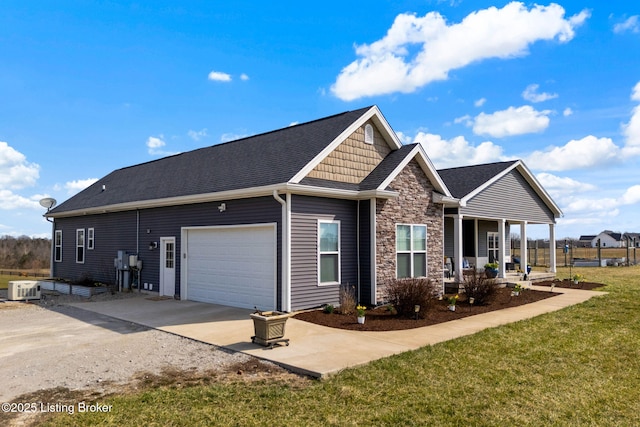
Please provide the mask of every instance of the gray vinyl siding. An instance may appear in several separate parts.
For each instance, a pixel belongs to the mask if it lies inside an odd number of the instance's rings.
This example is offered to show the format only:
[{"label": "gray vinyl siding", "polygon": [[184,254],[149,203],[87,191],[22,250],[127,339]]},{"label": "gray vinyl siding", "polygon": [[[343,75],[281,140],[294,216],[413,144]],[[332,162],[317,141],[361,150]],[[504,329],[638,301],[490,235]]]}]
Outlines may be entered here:
[{"label": "gray vinyl siding", "polygon": [[[114,260],[118,250],[125,250],[135,253],[136,247],[136,211],[97,215],[91,215],[73,218],[61,218],[55,220],[54,229],[62,231],[62,262],[53,262],[53,277],[76,281],[86,277],[92,280],[114,285],[116,274],[114,266]],[[85,258],[84,263],[76,263],[76,229],[85,229]],[[88,228],[94,228],[94,250],[86,249]]]},{"label": "gray vinyl siding", "polygon": [[369,200],[363,200],[359,202],[360,224],[359,231],[360,235],[359,262],[360,267],[359,276],[359,287],[360,285],[359,301],[365,303],[371,301],[372,297],[372,285],[371,271],[372,267],[371,258],[371,245],[372,245],[370,229],[371,229],[371,205]]},{"label": "gray vinyl siding", "polygon": [[505,218],[515,221],[527,221],[533,223],[555,223],[554,214],[546,205],[520,173],[515,169],[485,189],[467,202],[467,206],[460,208],[460,213],[464,215],[488,218]]},{"label": "gray vinyl siding", "polygon": [[340,221],[340,251],[341,283],[346,285],[357,286],[357,201],[301,196],[293,195],[291,209],[291,300],[292,310],[296,310],[315,307],[325,304],[337,304],[339,299],[339,285],[318,285],[318,220]]},{"label": "gray vinyl siding", "polygon": [[454,255],[454,219],[450,217],[444,217],[444,255],[453,259]]},{"label": "gray vinyl siding", "polygon": [[[226,210],[219,213],[217,202],[166,207],[119,213],[112,213],[71,218],[56,219],[56,229],[63,229],[63,263],[56,263],[54,274],[58,277],[75,280],[86,271],[96,277],[105,277],[106,283],[114,283],[113,261],[119,249],[133,253],[137,253],[143,264],[141,283],[148,283],[153,286],[152,290],[159,291],[160,260],[161,248],[149,250],[149,242],[160,242],[160,237],[175,237],[176,245],[176,284],[175,295],[179,297],[180,289],[182,251],[181,240],[181,228],[186,227],[251,224],[260,223],[277,223],[277,266],[277,296],[281,295],[281,223],[282,213],[281,206],[273,197],[226,200]],[[93,251],[87,250],[85,264],[75,264],[75,229],[84,228],[95,228],[95,247]],[[110,277],[103,274],[101,265],[110,265],[112,273]],[[136,232],[138,220],[139,224],[138,236]],[[136,247],[136,236],[140,246]],[[278,307],[282,300],[278,297]]]}]

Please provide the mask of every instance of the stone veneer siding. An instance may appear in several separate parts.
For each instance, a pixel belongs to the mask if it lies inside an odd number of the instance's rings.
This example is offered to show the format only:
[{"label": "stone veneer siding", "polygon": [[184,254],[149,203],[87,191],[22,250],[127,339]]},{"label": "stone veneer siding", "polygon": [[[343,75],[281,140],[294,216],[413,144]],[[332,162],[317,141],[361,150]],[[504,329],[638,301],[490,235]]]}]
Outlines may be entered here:
[{"label": "stone veneer siding", "polygon": [[423,224],[427,226],[427,274],[438,290],[443,287],[444,227],[444,216],[443,205],[433,203],[432,196],[434,188],[430,181],[416,161],[412,160],[392,182],[390,187],[400,193],[399,197],[385,200],[379,198],[376,202],[376,258],[377,290],[376,301],[381,303],[385,284],[396,277],[396,224]]},{"label": "stone veneer siding", "polygon": [[[391,149],[378,130],[372,121],[368,121],[353,133],[308,174],[308,177],[317,178],[341,182],[354,183],[360,183],[391,151]],[[374,143],[370,144],[364,143],[364,131],[366,124],[372,124],[374,131]]]}]

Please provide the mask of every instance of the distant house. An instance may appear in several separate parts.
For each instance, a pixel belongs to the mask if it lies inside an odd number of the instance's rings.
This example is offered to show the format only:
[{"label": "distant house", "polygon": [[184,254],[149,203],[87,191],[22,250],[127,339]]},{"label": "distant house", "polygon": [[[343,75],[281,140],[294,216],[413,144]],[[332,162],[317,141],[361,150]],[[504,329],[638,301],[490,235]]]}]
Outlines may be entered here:
[{"label": "distant house", "polygon": [[593,238],[591,247],[597,247],[599,242],[601,248],[615,248],[626,247],[626,243],[622,236],[622,233],[616,232],[609,230],[605,230]]},{"label": "distant house", "polygon": [[625,243],[625,245],[629,245],[627,246],[632,247],[640,248],[640,233],[633,233],[627,232],[623,234],[623,239]]},{"label": "distant house", "polygon": [[596,239],[596,235],[581,235],[578,240],[577,242],[577,246],[580,247],[592,247],[592,242]]}]

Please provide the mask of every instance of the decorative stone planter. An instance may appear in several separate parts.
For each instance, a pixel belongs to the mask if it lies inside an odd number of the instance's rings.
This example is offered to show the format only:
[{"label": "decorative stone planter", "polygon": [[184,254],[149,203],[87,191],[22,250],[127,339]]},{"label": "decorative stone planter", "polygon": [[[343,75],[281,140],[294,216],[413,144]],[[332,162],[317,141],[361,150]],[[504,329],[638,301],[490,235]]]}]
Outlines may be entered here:
[{"label": "decorative stone planter", "polygon": [[251,337],[252,342],[268,347],[273,348],[275,344],[284,343],[288,346],[289,344],[289,339],[283,338],[285,331],[285,324],[290,314],[276,311],[270,311],[268,312],[259,312],[253,313],[249,316],[253,319],[255,335]]}]

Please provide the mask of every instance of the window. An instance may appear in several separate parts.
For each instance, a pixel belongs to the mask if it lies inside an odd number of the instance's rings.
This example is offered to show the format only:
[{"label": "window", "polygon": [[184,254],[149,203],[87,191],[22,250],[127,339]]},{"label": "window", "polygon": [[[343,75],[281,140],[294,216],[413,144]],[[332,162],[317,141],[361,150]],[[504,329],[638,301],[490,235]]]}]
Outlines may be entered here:
[{"label": "window", "polygon": [[340,284],[340,221],[318,221],[318,240],[319,276],[319,284]]},{"label": "window", "polygon": [[491,263],[498,262],[499,254],[499,232],[487,232],[487,237],[488,261]]},{"label": "window", "polygon": [[401,224],[396,226],[396,239],[397,267],[396,278],[419,277],[425,277],[427,272],[426,263],[426,225],[415,225]]},{"label": "window", "polygon": [[84,263],[85,255],[85,229],[76,229],[76,263]]},{"label": "window", "polygon": [[62,230],[55,230],[54,254],[54,261],[57,262],[62,262]]},{"label": "window", "polygon": [[171,269],[174,268],[175,253],[174,242],[169,242],[168,240],[165,244],[165,268]]},{"label": "window", "polygon": [[89,250],[93,250],[94,248],[94,228],[88,228],[87,231],[87,249]]},{"label": "window", "polygon": [[374,142],[374,133],[373,126],[369,124],[368,123],[365,127],[365,143],[369,144],[373,144]]}]

